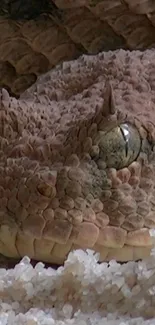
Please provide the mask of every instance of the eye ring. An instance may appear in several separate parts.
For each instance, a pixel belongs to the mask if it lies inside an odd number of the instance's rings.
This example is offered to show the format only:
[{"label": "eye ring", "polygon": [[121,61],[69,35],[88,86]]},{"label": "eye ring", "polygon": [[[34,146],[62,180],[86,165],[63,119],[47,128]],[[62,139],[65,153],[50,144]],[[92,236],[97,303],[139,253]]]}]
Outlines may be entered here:
[{"label": "eye ring", "polygon": [[134,161],[137,159],[140,153],[142,145],[142,140],[139,132],[137,128],[133,125],[129,123],[123,123],[118,126],[105,133],[101,131],[99,134],[98,142],[99,152],[98,158],[101,162],[101,160],[105,162],[107,168],[114,168],[118,170],[128,166]]}]

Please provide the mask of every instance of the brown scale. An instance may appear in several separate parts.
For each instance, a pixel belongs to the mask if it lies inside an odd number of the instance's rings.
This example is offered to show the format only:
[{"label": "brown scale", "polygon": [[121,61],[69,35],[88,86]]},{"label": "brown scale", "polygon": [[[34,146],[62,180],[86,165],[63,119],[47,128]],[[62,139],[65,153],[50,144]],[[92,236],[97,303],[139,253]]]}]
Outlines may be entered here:
[{"label": "brown scale", "polygon": [[43,218],[44,216],[45,221],[49,221],[54,219],[54,210],[50,208],[47,207],[44,211],[43,214]]},{"label": "brown scale", "polygon": [[55,220],[47,222],[45,226],[42,234],[45,239],[51,240],[57,243],[63,244],[67,243],[68,240],[71,234],[72,230],[73,227],[71,223],[66,220],[55,219]]},{"label": "brown scale", "polygon": [[144,226],[151,229],[151,228],[155,228],[155,211],[150,211],[146,216]]},{"label": "brown scale", "polygon": [[117,209],[118,210],[112,211],[110,212],[109,217],[109,224],[115,226],[119,227],[122,226],[123,223],[125,219],[125,215]]},{"label": "brown scale", "polygon": [[[99,228],[95,225],[92,223],[87,222],[83,222],[81,225],[73,227],[73,230],[70,239],[73,243],[79,245],[79,247],[87,247],[92,248],[95,244],[97,241],[99,234]],[[89,233],[89,237],[88,235]]]},{"label": "brown scale", "polygon": [[58,197],[54,197],[56,198],[53,198],[50,202],[48,207],[54,209],[58,208],[60,205],[60,201]]},{"label": "brown scale", "polygon": [[84,213],[81,211],[77,209],[73,209],[68,211],[67,220],[68,220],[74,225],[82,223],[82,222],[84,219]]},{"label": "brown scale", "polygon": [[[152,28],[149,23],[147,19],[143,14],[155,11],[154,10],[154,4],[149,1],[142,3],[140,2],[135,4],[132,0],[125,0],[109,6],[109,1],[99,1],[96,6],[91,7],[92,12],[98,16],[101,20],[105,19],[116,32],[120,35],[127,39],[127,43],[128,43],[130,47],[134,48],[139,36],[139,41],[142,47],[147,37],[147,43],[149,44],[151,43],[151,39],[149,35],[152,31]],[[144,26],[148,26],[147,31]],[[129,10],[129,8],[132,12],[132,15]]]},{"label": "brown scale", "polygon": [[[86,8],[84,7],[80,7],[82,8],[77,8],[76,11],[73,9],[67,11],[65,10],[62,16],[61,16],[59,24],[64,27],[65,27],[69,36],[73,42],[77,43],[81,43],[84,48],[91,53],[92,53],[96,52],[96,48],[101,49],[103,40],[105,40],[105,36],[103,32],[104,26],[105,28],[104,23],[98,20],[96,20],[95,16]],[[110,27],[105,24],[107,28],[107,33],[111,32],[111,31]]]},{"label": "brown scale", "polygon": [[74,200],[70,197],[66,195],[66,196],[63,197],[60,201],[60,207],[66,209],[67,211],[73,209],[75,205]]},{"label": "brown scale", "polygon": [[138,213],[134,213],[129,215],[125,218],[125,220],[122,224],[121,226],[122,228],[128,230],[126,231],[131,231],[143,228],[144,224],[144,218],[140,215],[136,214]]},{"label": "brown scale", "polygon": [[96,213],[96,220],[94,221],[95,225],[96,225],[100,228],[103,228],[109,224],[109,216],[103,212],[98,212],[100,213]]},{"label": "brown scale", "polygon": [[98,213],[102,211],[103,209],[103,203],[98,199],[94,199],[91,204],[91,206],[95,213]]},{"label": "brown scale", "polygon": [[126,234],[127,236],[126,230],[124,230],[124,229],[112,226],[107,227],[100,229],[99,236],[97,242],[97,244],[103,245],[104,247],[108,247],[112,248],[117,247],[123,247],[125,243],[126,239]]},{"label": "brown scale", "polygon": [[34,213],[30,215],[29,213],[28,217],[24,220],[23,219],[22,226],[22,230],[24,230],[24,233],[31,236],[34,236],[34,238],[40,238],[42,237],[42,233],[45,226],[45,220],[42,215],[41,213]]},{"label": "brown scale", "polygon": [[144,202],[138,203],[137,206],[137,213],[140,214],[140,215],[145,217],[150,211],[150,206],[149,202],[145,201]]},{"label": "brown scale", "polygon": [[85,199],[81,197],[78,197],[74,200],[75,208],[80,210],[83,211],[85,210],[87,203]]}]

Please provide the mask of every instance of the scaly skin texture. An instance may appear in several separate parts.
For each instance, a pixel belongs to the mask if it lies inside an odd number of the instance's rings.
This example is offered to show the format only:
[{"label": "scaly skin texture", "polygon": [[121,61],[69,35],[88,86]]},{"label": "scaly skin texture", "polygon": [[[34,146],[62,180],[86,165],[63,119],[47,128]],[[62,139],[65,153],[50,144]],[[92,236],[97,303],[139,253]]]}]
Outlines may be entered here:
[{"label": "scaly skin texture", "polygon": [[[58,264],[62,264],[70,250],[80,247],[93,249],[100,252],[102,260],[109,260],[113,258],[122,261],[139,259],[148,255],[153,243],[148,230],[155,227],[155,157],[154,153],[155,95],[155,83],[154,79],[155,67],[155,52],[150,50],[143,52],[126,52],[122,50],[116,52],[104,53],[94,56],[83,56],[77,60],[63,64],[40,78],[33,86],[20,96],[19,100],[9,96],[4,88],[1,92],[0,131],[0,251],[5,256],[18,258],[27,255],[34,259]],[[129,138],[124,131],[119,131],[122,125],[128,126],[130,131]]]},{"label": "scaly skin texture", "polygon": [[101,51],[115,50],[120,48],[129,49],[140,49],[153,48],[155,44],[155,1],[151,0],[53,0],[27,0],[23,2],[22,0],[0,0],[0,86],[7,88],[11,94],[18,96],[26,89],[34,83],[39,75],[48,71],[59,63],[68,60],[75,58],[84,53],[95,54]]}]

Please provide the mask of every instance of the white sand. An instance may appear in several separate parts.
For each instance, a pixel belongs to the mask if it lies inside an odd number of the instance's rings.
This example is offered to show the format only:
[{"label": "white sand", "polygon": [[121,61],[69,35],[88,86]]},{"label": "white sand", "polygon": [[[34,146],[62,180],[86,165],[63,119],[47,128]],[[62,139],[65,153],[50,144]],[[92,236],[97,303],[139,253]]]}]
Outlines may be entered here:
[{"label": "white sand", "polygon": [[146,260],[139,262],[130,262],[121,265],[112,260],[109,264],[106,263],[98,264],[98,255],[89,250],[85,252],[78,250],[69,254],[68,258],[64,266],[56,270],[51,268],[45,269],[43,263],[38,263],[34,268],[30,263],[30,259],[26,257],[13,269],[8,270],[4,269],[0,269],[0,325],[33,325],[37,324],[48,325],[87,325],[111,325],[118,324],[123,325],[128,324],[132,325],[155,324],[155,251],[152,251],[151,256]]}]

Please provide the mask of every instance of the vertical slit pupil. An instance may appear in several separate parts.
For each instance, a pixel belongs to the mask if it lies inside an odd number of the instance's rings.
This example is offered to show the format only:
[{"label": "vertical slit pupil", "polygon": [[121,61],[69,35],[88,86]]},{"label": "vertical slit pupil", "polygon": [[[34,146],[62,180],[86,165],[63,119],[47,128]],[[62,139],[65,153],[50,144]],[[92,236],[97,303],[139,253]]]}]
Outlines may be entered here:
[{"label": "vertical slit pupil", "polygon": [[127,158],[128,155],[128,140],[126,136],[124,131],[120,125],[120,130],[124,139],[125,143],[125,152]]}]

